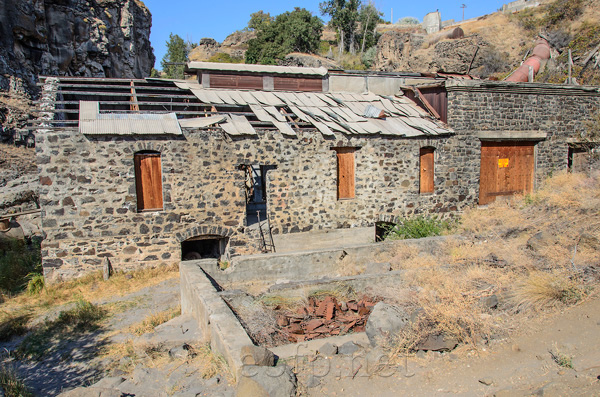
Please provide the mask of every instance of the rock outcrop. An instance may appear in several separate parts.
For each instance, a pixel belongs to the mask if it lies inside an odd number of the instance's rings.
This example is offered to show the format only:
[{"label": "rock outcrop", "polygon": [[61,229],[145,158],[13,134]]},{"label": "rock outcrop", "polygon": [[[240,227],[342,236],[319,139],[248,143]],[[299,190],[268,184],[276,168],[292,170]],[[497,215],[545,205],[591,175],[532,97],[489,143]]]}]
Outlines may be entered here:
[{"label": "rock outcrop", "polygon": [[2,0],[0,11],[0,89],[7,89],[11,76],[16,76],[25,82],[30,92],[34,90],[38,75],[64,75],[75,76],[139,78],[149,75],[155,59],[149,39],[151,23],[151,13],[140,0],[66,0],[54,1],[32,0]]},{"label": "rock outcrop", "polygon": [[233,59],[238,59],[243,60],[247,49],[248,49],[248,41],[256,36],[256,33],[251,31],[236,31],[225,38],[225,40],[220,44],[215,40],[211,38],[205,38],[201,39],[198,45],[189,53],[188,57],[190,61],[207,61],[215,55],[220,53],[229,55]]},{"label": "rock outcrop", "polygon": [[486,77],[494,73],[508,71],[509,67],[507,60],[508,54],[500,53],[488,42],[476,34],[466,37],[439,34],[436,38],[429,38],[425,35],[392,30],[384,33],[378,41],[375,65],[375,70],[388,71],[442,72],[463,74],[467,73],[479,77]]}]

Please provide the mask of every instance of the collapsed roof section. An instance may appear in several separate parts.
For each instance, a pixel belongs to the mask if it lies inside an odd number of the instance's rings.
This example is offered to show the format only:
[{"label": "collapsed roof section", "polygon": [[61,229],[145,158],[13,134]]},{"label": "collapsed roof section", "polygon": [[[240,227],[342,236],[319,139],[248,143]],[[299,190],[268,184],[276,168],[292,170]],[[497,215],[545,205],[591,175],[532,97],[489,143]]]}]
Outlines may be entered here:
[{"label": "collapsed roof section", "polygon": [[[316,129],[326,136],[334,136],[336,132],[348,135],[380,135],[400,137],[414,137],[453,134],[452,130],[423,110],[402,94],[394,96],[385,96],[366,93],[272,91],[258,90],[239,90],[205,88],[196,81],[175,81],[155,79],[99,79],[62,77],[49,79],[54,85],[53,105],[54,120],[44,120],[44,128],[77,128],[81,133],[99,135],[142,134],[146,135],[179,134],[180,128],[203,129],[220,127],[227,134],[233,136],[256,136],[256,129],[275,129],[288,137],[295,137],[298,131],[305,129]],[[175,128],[173,124],[175,117],[179,125]]]}]

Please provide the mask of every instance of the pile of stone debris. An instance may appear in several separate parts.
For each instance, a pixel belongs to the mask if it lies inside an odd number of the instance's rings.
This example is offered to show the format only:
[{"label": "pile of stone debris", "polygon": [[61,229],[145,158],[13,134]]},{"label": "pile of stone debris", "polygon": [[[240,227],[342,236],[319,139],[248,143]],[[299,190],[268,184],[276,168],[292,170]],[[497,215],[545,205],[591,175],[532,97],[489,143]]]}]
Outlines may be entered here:
[{"label": "pile of stone debris", "polygon": [[280,332],[291,342],[298,342],[338,335],[342,335],[351,332],[364,332],[367,319],[378,300],[364,296],[358,301],[353,299],[339,302],[334,296],[327,296],[322,299],[312,297],[308,298],[308,304],[299,308],[294,312],[278,312],[277,317],[277,325],[281,327]]}]

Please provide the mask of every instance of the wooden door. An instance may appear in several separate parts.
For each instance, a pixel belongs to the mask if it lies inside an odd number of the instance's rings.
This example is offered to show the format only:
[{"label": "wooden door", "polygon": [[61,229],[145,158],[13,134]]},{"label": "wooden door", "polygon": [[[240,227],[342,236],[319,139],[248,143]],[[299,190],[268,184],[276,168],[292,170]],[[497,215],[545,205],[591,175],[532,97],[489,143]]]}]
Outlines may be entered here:
[{"label": "wooden door", "polygon": [[526,193],[531,192],[533,188],[534,166],[534,143],[530,142],[482,142],[481,153],[480,183],[479,204],[482,205],[494,202],[497,196],[507,196],[519,193]]},{"label": "wooden door", "polygon": [[336,148],[338,165],[338,199],[349,199],[355,197],[355,186],[354,163],[354,156],[355,148]]},{"label": "wooden door", "polygon": [[434,148],[420,148],[420,193],[434,193]]}]

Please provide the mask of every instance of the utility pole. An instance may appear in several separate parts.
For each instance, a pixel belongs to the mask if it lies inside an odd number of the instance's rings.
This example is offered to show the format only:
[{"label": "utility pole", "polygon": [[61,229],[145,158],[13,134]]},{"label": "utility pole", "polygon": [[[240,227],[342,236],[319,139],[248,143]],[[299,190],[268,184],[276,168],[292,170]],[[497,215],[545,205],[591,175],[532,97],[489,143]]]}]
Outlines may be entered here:
[{"label": "utility pole", "polygon": [[462,4],[460,8],[462,8],[462,19],[464,22],[464,16],[465,8],[468,7],[464,4]]},{"label": "utility pole", "polygon": [[393,13],[393,8],[391,8],[391,24],[394,24]]}]

